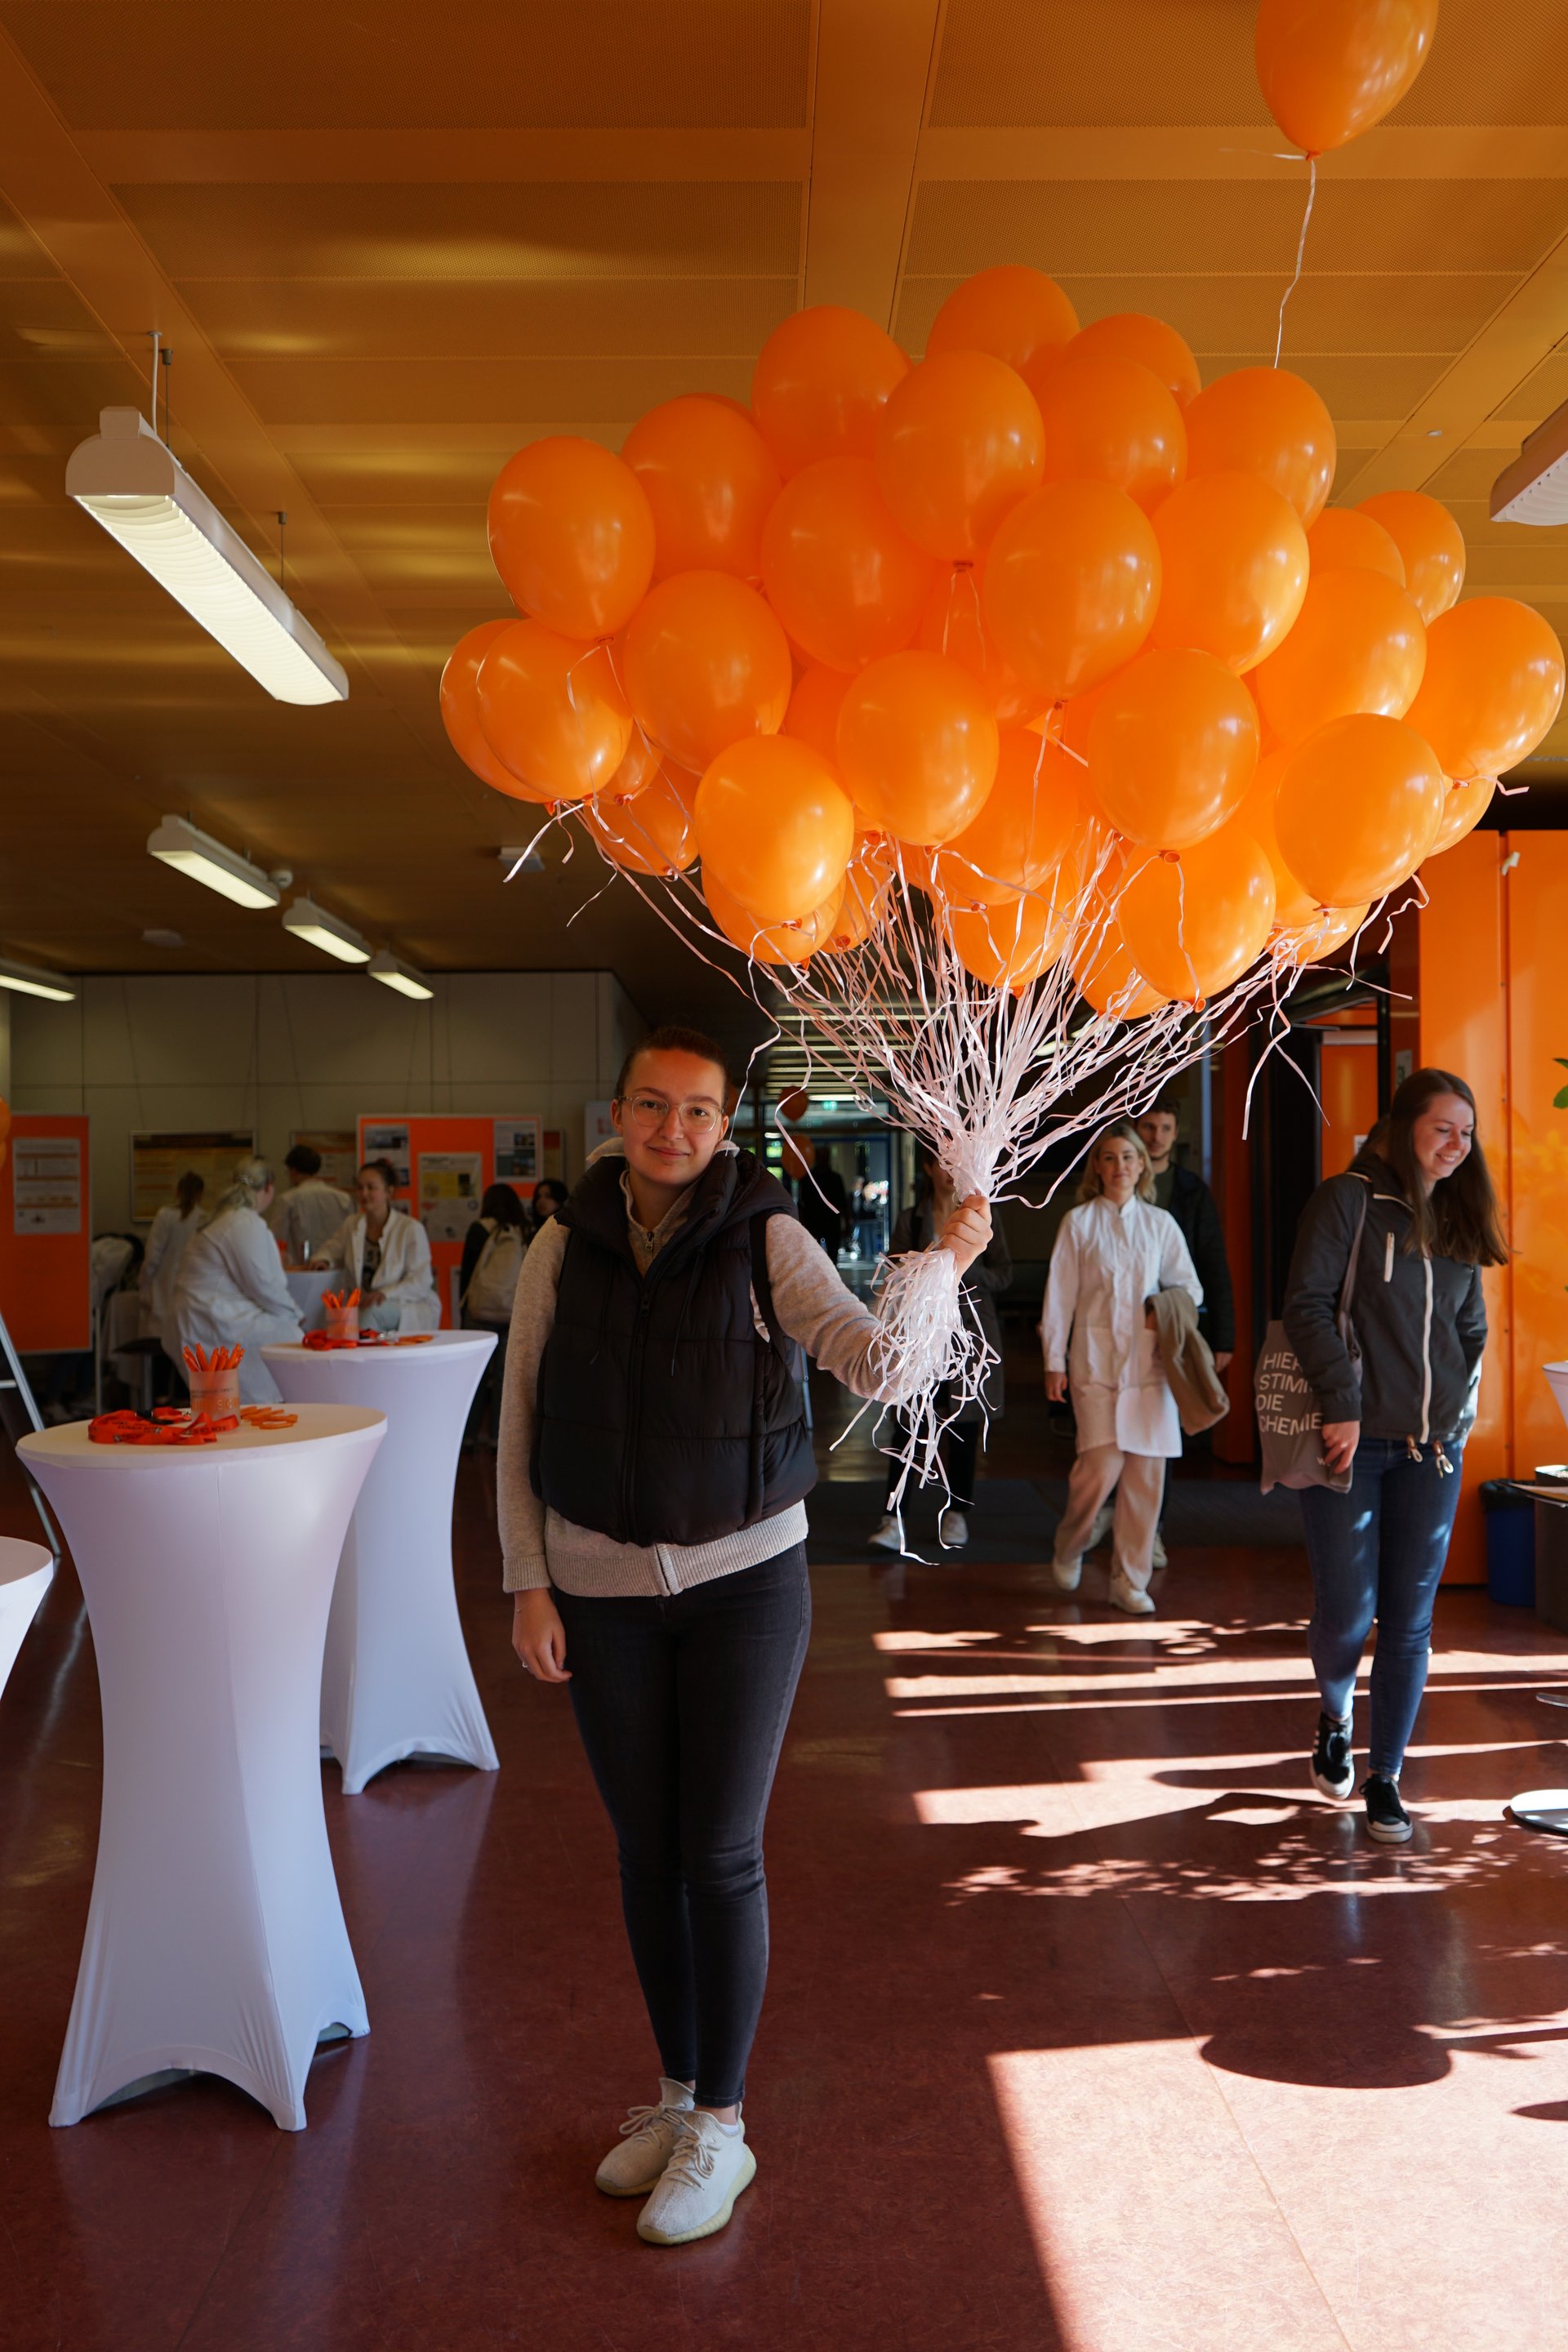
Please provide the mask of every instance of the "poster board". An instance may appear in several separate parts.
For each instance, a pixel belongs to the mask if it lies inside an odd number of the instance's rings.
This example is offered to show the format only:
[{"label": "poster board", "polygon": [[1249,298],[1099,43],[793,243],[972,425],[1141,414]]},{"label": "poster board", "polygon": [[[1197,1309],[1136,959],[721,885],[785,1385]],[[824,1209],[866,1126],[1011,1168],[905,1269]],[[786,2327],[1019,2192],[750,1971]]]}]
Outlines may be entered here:
[{"label": "poster board", "polygon": [[232,1129],[134,1131],[131,1139],[132,1222],[149,1225],[159,1209],[173,1202],[176,1181],[190,1170],[204,1179],[203,1207],[208,1213],[232,1181],[236,1167],[257,1153],[254,1130]]},{"label": "poster board", "polygon": [[91,1346],[89,1122],[85,1115],[19,1113],[13,1115],[5,1166],[0,1173],[0,1307],[16,1346],[22,1353],[85,1350]]},{"label": "poster board", "polygon": [[[352,1189],[359,1157],[356,1132],[353,1129],[330,1130],[289,1130],[289,1149],[303,1145],[316,1150],[321,1159],[321,1180],[348,1193]],[[279,1189],[285,1189],[292,1180],[286,1170],[279,1172]]]},{"label": "poster board", "polygon": [[546,1136],[542,1120],[535,1115],[362,1114],[357,1122],[359,1161],[385,1159],[395,1171],[394,1197],[398,1206],[426,1224],[444,1329],[458,1323],[458,1283],[463,1244],[486,1190],[494,1181],[509,1182],[524,1202],[531,1200],[537,1179],[546,1173]]}]

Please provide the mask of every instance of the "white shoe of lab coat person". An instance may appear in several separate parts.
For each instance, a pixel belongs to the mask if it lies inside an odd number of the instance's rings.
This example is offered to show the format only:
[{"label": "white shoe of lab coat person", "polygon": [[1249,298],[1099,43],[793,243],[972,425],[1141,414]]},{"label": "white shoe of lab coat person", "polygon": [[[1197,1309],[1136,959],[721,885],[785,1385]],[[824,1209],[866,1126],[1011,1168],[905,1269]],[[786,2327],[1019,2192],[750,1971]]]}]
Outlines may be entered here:
[{"label": "white shoe of lab coat person", "polygon": [[435,1282],[428,1237],[423,1223],[394,1207],[382,1232],[380,1258],[374,1277],[367,1282],[363,1271],[367,1218],[359,1213],[345,1220],[330,1244],[326,1255],[332,1265],[343,1270],[346,1288],[376,1289],[384,1295],[375,1307],[360,1307],[360,1328],[395,1334],[434,1332],[440,1327],[440,1306]]},{"label": "white shoe of lab coat person", "polygon": [[246,1404],[280,1402],[280,1393],[259,1352],[264,1344],[298,1343],[303,1337],[303,1321],[289,1295],[276,1242],[263,1217],[248,1205],[225,1208],[185,1245],[173,1295],[170,1328],[163,1334],[165,1349],[184,1374],[184,1348],[199,1346],[207,1350],[237,1343],[247,1350],[239,1368],[240,1399]]}]

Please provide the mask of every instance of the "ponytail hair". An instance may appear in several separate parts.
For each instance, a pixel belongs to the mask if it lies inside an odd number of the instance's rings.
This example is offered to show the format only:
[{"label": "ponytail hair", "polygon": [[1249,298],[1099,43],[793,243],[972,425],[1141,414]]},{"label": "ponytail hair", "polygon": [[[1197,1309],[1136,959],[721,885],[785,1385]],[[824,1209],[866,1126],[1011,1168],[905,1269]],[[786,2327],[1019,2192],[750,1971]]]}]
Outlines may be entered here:
[{"label": "ponytail hair", "polygon": [[258,1157],[254,1157],[241,1163],[236,1170],[229,1186],[220,1197],[217,1205],[219,1211],[239,1208],[255,1209],[258,1196],[275,1183],[274,1171],[269,1162]]}]

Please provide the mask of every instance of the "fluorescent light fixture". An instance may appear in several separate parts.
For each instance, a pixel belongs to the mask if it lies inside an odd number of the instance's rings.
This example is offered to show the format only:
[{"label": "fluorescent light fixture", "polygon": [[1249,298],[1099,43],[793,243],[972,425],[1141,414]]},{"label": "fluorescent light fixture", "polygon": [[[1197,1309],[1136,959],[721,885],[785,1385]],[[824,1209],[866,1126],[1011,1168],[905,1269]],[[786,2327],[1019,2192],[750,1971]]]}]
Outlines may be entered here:
[{"label": "fluorescent light fixture", "polygon": [[99,435],[79,446],[68,462],[66,489],[275,699],[296,704],[321,704],[348,698],[347,677],[316,632],[186,472],[140,412],[128,407],[101,410]]},{"label": "fluorescent light fixture", "polygon": [[1523,443],[1520,455],[1495,480],[1489,502],[1490,520],[1552,527],[1568,520],[1568,402],[1559,406]]},{"label": "fluorescent light fixture", "polygon": [[421,974],[384,949],[373,956],[368,966],[369,976],[408,998],[419,1001],[431,1000],[435,992]]},{"label": "fluorescent light fixture", "polygon": [[236,904],[251,909],[273,908],[280,904],[281,891],[262,869],[206,835],[184,817],[166,815],[148,838],[147,849],[153,857],[195,879]]},{"label": "fluorescent light fixture", "polygon": [[515,871],[542,872],[544,867],[542,857],[537,849],[527,846],[503,846],[499,849],[498,856],[510,879]]},{"label": "fluorescent light fixture", "polygon": [[343,962],[361,966],[371,961],[372,950],[361,935],[305,896],[294,898],[281,919],[285,928],[298,937]]},{"label": "fluorescent light fixture", "polygon": [[44,970],[6,958],[0,958],[0,988],[58,1003],[75,1002],[76,992],[55,974]]}]

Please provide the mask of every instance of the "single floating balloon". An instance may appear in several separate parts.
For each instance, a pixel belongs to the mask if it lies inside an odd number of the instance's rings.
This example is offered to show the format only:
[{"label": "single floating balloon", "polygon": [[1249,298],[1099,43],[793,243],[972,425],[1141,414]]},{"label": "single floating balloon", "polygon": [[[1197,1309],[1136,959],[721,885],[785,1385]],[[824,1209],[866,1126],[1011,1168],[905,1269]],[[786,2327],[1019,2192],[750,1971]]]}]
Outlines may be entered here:
[{"label": "single floating balloon", "polygon": [[877,425],[889,395],[910,368],[906,355],[885,331],[858,310],[824,304],[798,311],[783,320],[764,342],[753,373],[752,407],[756,425],[786,479],[812,463],[838,456],[871,458]]},{"label": "single floating balloon", "polygon": [[1321,906],[1341,908],[1379,898],[1415,873],[1437,834],[1447,786],[1430,746],[1410,723],[1375,715],[1356,715],[1331,721],[1291,752],[1280,782],[1274,814],[1279,848],[1288,866]]},{"label": "single floating balloon", "polygon": [[1310,155],[1331,152],[1379,123],[1408,91],[1426,58],[1437,21],[1438,0],[1259,0],[1255,36],[1256,71],[1265,101],[1279,128]]},{"label": "single floating balloon", "polygon": [[998,530],[986,560],[983,590],[983,617],[1004,658],[1026,687],[1051,703],[1084,693],[1130,661],[1150,633],[1161,598],[1162,558],[1154,526],[1126,493],[1104,482],[1077,481],[1052,484],[1023,499]]},{"label": "single floating balloon", "polygon": [[490,557],[519,608],[564,637],[596,639],[615,635],[624,627],[649,586],[656,554],[653,510],[637,477],[621,458],[580,436],[549,436],[526,446],[507,461],[491,491],[487,513]]},{"label": "single floating balloon", "polygon": [[893,519],[907,536],[931,556],[945,562],[973,562],[988,544],[1003,518],[1040,481],[1045,438],[1038,406],[1024,378],[1002,361],[982,352],[949,352],[929,358],[902,380],[889,398],[878,425],[875,457],[878,482]]},{"label": "single floating balloon", "polygon": [[1427,739],[1446,775],[1457,781],[1505,772],[1536,748],[1556,719],[1563,698],[1564,668],[1562,647],[1552,626],[1532,608],[1510,598],[1477,597],[1458,605],[1434,621],[1428,632],[1427,664],[1421,688],[1408,713],[1410,724]]},{"label": "single floating balloon", "polygon": [[702,778],[694,804],[704,874],[716,877],[725,891],[764,923],[798,921],[814,913],[842,883],[854,843],[854,811],[826,762],[803,742],[780,735],[742,740],[721,753]]},{"label": "single floating balloon", "polygon": [[778,467],[749,416],[727,402],[693,394],[670,400],[646,413],[626,438],[621,455],[647,494],[655,526],[654,582],[690,570],[719,570],[754,583],[761,577],[763,527],[781,488]]},{"label": "single floating balloon", "polygon": [[531,620],[515,623],[494,638],[479,665],[476,691],[481,726],[492,752],[525,790],[521,796],[548,801],[583,799],[611,782],[626,754],[632,733],[631,716],[605,646],[566,639]]},{"label": "single floating balloon", "polygon": [[770,513],[762,540],[763,581],[769,603],[789,635],[814,661],[848,673],[910,645],[931,591],[936,570],[931,558],[899,527],[883,499],[872,462],[863,457],[822,459],[803,468],[787,483]]},{"label": "single floating balloon", "polygon": [[954,352],[979,352],[990,354],[1023,374],[1045,354],[1064,348],[1078,331],[1077,313],[1068,298],[1053,279],[1028,265],[1005,264],[984,269],[963,282],[941,307],[926,341],[926,358]]},{"label": "single floating balloon", "polygon": [[701,774],[723,749],[745,737],[777,732],[788,704],[793,675],[787,642],[777,619],[757,593],[725,572],[680,573],[651,590],[625,635],[624,676],[632,710],[651,739],[680,764]]},{"label": "single floating balloon", "polygon": [[1337,436],[1329,411],[1316,390],[1302,378],[1284,369],[1254,366],[1220,376],[1192,402],[1185,414],[1188,478],[1236,472],[1253,475],[1289,499],[1305,528],[1312,523],[1327,503],[1337,460]]},{"label": "single floating balloon", "polygon": [[1415,701],[1426,663],[1426,631],[1413,600],[1385,574],[1376,571],[1331,570],[1312,572],[1300,614],[1283,643],[1251,674],[1259,707],[1274,735],[1284,744],[1295,745],[1333,719],[1364,711],[1402,719]]},{"label": "single floating balloon", "polygon": [[871,826],[913,844],[936,845],[951,839],[977,815],[994,782],[999,754],[999,732],[994,716],[979,686],[960,665],[937,655],[910,650],[869,666],[851,684],[841,709],[837,739],[839,777]]}]

